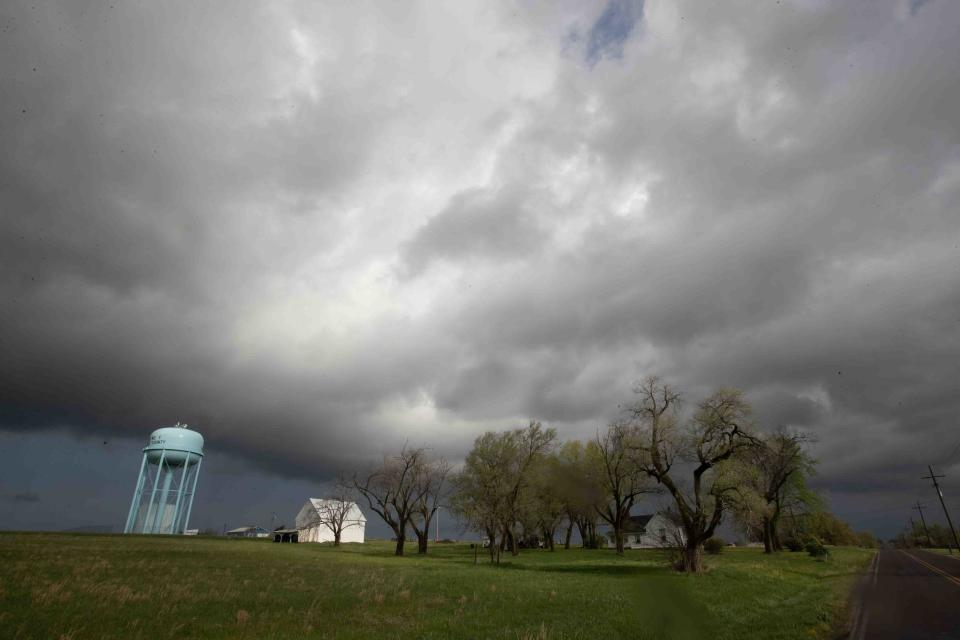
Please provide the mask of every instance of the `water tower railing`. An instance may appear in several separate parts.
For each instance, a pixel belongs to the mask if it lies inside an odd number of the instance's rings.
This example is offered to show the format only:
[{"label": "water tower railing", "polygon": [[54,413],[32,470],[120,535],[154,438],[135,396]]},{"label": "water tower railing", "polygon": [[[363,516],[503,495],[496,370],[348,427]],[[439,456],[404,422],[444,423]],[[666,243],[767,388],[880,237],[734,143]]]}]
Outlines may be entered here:
[{"label": "water tower railing", "polygon": [[147,460],[147,454],[144,453],[140,470],[125,528],[123,533],[131,533],[135,524],[142,496],[142,491],[145,479],[144,476]]},{"label": "water tower railing", "polygon": [[186,482],[188,470],[190,469],[190,458],[192,454],[188,451],[183,470],[178,488],[176,504],[175,504],[173,517],[170,526],[170,533],[176,533],[177,531],[178,520],[180,515],[180,507],[181,501],[184,495],[185,482]]},{"label": "water tower railing", "polygon": [[157,490],[160,478],[163,473],[163,464],[165,459],[166,451],[165,449],[161,451],[161,455],[154,480],[153,488],[149,500],[147,513],[142,526],[142,533],[153,533],[153,522],[155,518]]},{"label": "water tower railing", "polygon": [[200,468],[203,460],[203,456],[200,456],[197,463],[195,473],[194,471],[193,483],[189,495],[189,499],[187,502],[187,511],[184,519],[183,526],[181,530],[185,531],[189,523],[190,516],[192,511],[192,505],[200,472]]}]

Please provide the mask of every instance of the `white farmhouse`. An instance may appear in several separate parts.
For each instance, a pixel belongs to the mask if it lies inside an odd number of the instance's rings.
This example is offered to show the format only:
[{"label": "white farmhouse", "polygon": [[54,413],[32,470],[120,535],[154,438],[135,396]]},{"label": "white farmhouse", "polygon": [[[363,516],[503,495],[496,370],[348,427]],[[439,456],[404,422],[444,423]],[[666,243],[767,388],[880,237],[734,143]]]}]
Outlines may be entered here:
[{"label": "white farmhouse", "polygon": [[366,519],[356,502],[343,502],[339,500],[311,498],[305,503],[296,517],[295,521],[299,542],[334,542],[334,532],[331,524],[335,521],[342,521],[341,536],[341,543],[364,543]]},{"label": "white farmhouse", "polygon": [[[682,529],[663,515],[658,513],[638,516],[630,516],[625,525],[623,533],[624,539],[624,547],[633,549],[648,548],[674,547],[685,542],[685,537]],[[615,548],[615,541],[611,530],[608,544],[608,548]]]}]

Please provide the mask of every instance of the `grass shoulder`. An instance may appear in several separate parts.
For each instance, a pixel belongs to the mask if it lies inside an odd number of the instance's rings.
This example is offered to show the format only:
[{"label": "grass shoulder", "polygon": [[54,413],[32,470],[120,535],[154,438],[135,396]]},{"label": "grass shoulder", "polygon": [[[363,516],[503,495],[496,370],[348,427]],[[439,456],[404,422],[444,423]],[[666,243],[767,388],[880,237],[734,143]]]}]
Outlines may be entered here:
[{"label": "grass shoulder", "polygon": [[389,541],[337,547],[316,544],[280,545],[256,541],[204,538],[43,534],[0,534],[0,638],[153,638],[170,636],[206,638],[765,638],[827,637],[852,582],[873,556],[869,550],[832,548],[829,560],[820,563],[802,552],[765,556],[761,550],[731,548],[707,559],[708,571],[702,576],[681,575],[668,568],[665,553],[654,550],[630,550],[621,558],[609,550],[527,551],[515,558],[506,555],[500,568],[489,565],[481,552],[476,565],[469,544],[432,544],[429,556],[394,557]]}]

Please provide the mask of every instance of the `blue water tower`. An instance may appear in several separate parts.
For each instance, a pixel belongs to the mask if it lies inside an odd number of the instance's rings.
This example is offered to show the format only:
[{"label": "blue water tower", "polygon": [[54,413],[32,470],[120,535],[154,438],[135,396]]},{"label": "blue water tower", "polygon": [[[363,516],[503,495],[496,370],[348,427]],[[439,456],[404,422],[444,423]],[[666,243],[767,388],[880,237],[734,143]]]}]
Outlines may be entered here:
[{"label": "blue water tower", "polygon": [[178,423],[174,426],[157,429],[151,434],[149,443],[143,450],[143,458],[124,532],[144,534],[181,534],[187,529],[203,456],[203,437],[183,424]]}]

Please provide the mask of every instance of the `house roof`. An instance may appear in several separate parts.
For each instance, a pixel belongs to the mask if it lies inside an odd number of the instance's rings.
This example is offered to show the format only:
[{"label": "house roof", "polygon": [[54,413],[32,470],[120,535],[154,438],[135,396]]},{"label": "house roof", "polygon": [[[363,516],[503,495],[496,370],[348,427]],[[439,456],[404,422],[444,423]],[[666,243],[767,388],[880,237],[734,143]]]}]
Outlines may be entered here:
[{"label": "house roof", "polygon": [[625,533],[646,533],[646,527],[650,521],[656,514],[644,514],[646,515],[630,516],[625,524],[624,529]]},{"label": "house roof", "polygon": [[241,527],[227,531],[228,534],[233,533],[245,533],[254,532],[263,533],[267,533],[267,530],[261,527],[260,526],[247,526]]},{"label": "house roof", "polygon": [[[327,505],[340,503],[340,501],[333,499],[310,498],[304,505],[297,517],[297,521],[296,525],[301,529],[305,523],[305,510],[308,514],[311,506],[316,513],[320,513],[323,508]],[[366,519],[362,511],[355,502],[347,502],[348,508],[345,519],[346,521],[358,523],[365,523]]]}]

